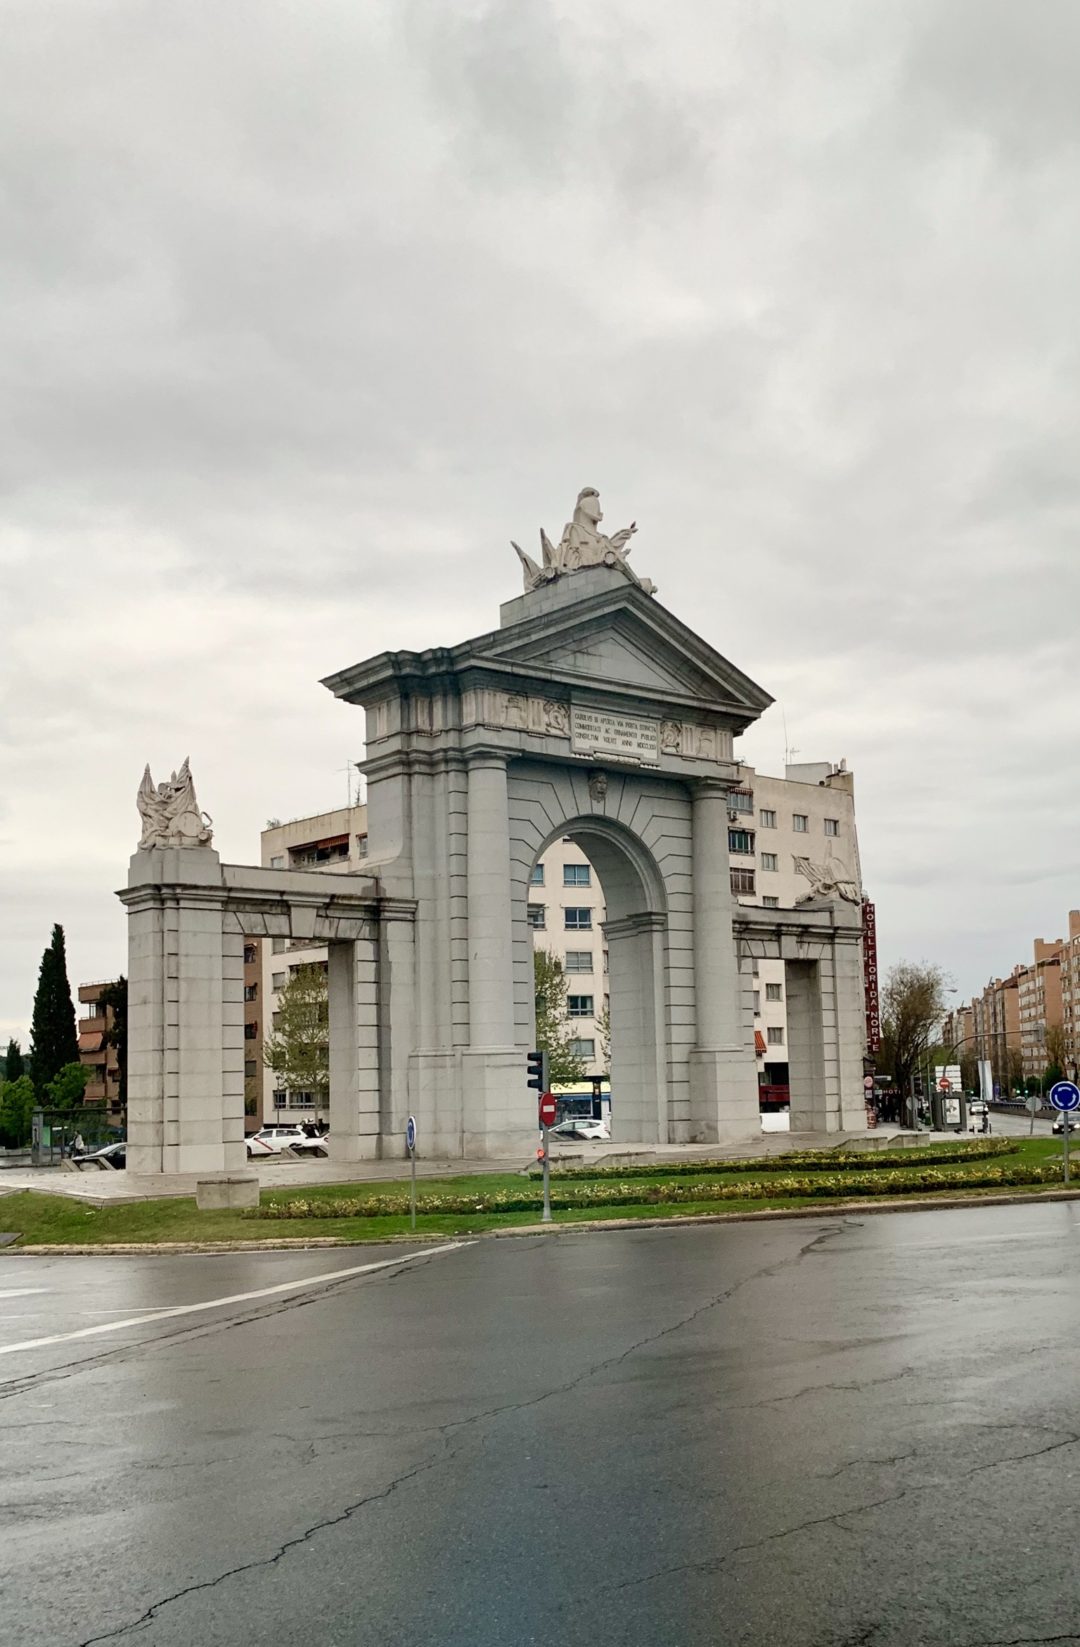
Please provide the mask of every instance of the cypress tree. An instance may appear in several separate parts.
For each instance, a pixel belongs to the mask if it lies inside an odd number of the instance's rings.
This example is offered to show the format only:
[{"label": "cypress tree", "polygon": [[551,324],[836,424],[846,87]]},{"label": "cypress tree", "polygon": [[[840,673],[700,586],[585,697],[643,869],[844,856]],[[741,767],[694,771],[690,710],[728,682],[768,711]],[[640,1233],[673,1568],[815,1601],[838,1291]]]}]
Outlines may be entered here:
[{"label": "cypress tree", "polygon": [[47,1086],[65,1065],[79,1062],[76,1018],[67,973],[65,943],[62,925],[55,924],[52,939],[42,958],[33,1010],[31,1033],[32,1078],[39,1101],[45,1101]]},{"label": "cypress tree", "polygon": [[18,1040],[11,1037],[7,1047],[5,1061],[5,1079],[9,1081],[16,1081],[25,1073],[25,1061]]}]

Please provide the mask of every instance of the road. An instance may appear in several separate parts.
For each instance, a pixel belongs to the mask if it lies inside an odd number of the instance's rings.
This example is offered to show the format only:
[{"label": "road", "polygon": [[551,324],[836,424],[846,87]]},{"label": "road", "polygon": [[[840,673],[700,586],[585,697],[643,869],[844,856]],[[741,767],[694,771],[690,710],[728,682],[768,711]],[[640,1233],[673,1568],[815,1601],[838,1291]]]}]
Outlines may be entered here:
[{"label": "road", "polygon": [[[993,1133],[998,1136],[1017,1136],[1028,1137],[1031,1132],[1031,1116],[1025,1113],[1015,1113],[993,1111],[990,1116]],[[1034,1124],[1034,1137],[1052,1137],[1052,1119],[1036,1117]]]},{"label": "road", "polygon": [[438,1253],[409,1247],[195,1257],[0,1258],[0,1423],[3,1433],[0,1642],[31,1647],[129,1641],[142,1647],[436,1644],[440,1647],[758,1647],[988,1647],[988,1643],[1080,1642],[1077,1566],[1071,1554],[1080,1450],[1074,1355],[1080,1324],[1080,1204],[1061,1204],[476,1241]]}]

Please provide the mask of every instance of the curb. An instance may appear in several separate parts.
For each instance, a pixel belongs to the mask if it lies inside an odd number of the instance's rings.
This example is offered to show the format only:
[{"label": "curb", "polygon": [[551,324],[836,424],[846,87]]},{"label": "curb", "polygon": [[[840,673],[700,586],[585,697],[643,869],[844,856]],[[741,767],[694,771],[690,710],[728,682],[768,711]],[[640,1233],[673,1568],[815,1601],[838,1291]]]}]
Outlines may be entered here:
[{"label": "curb", "polygon": [[1080,1189],[1064,1189],[1030,1193],[981,1195],[974,1191],[965,1196],[876,1199],[869,1201],[835,1201],[819,1206],[761,1209],[755,1211],[665,1216],[652,1218],[598,1220],[530,1225],[484,1232],[496,1238],[654,1228],[685,1227],[691,1225],[772,1221],[802,1218],[823,1218],[849,1215],[886,1214],[933,1210],[962,1210],[974,1207],[1072,1201],[1080,1198]]},{"label": "curb", "polygon": [[436,1244],[454,1238],[441,1234],[419,1232],[415,1235],[384,1235],[367,1240],[355,1241],[342,1237],[286,1238],[223,1242],[144,1242],[84,1244],[32,1244],[4,1247],[3,1257],[24,1254],[28,1256],[172,1255],[228,1255],[247,1252],[316,1250],[332,1248],[350,1248],[398,1244],[411,1245]]}]

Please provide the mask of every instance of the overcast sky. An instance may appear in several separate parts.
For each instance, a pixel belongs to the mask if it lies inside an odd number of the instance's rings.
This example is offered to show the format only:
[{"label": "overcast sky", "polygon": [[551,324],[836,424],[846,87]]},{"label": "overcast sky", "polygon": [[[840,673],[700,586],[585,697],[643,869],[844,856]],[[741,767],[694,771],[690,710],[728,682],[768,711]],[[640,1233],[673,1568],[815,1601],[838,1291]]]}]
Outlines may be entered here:
[{"label": "overcast sky", "polygon": [[126,964],[120,887],[139,828],[133,797],[146,759],[159,777],[188,754],[224,859],[256,862],[263,824],[343,803],[347,763],[362,755],[363,713],[334,702],[318,678],[384,648],[452,642],[490,629],[521,579],[509,542],[559,532],[582,485],[599,487],[609,530],[637,518],[634,565],[660,585],[660,600],[778,699],[741,748],[766,771],[781,771],[786,734],[801,760],[845,757],[854,771],[864,876],[878,904],[881,957],[940,960],[967,994],[1063,930],[1079,901],[1080,711],[1079,7],[1071,0],[691,0],[658,9],[654,0],[186,0],[182,6],[79,0],[5,0],[0,98],[3,434],[0,1031],[26,1034],[40,954],[55,919],[66,925],[72,983],[112,976]]}]

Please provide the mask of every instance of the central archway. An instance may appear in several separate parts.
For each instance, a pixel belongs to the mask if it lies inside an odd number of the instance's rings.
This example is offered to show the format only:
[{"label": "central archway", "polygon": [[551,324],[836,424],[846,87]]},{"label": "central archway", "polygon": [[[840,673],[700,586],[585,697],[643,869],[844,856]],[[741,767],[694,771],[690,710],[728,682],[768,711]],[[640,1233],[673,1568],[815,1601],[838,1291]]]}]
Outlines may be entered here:
[{"label": "central archway", "polygon": [[[542,776],[523,768],[509,773],[512,814],[512,879],[516,1019],[519,1035],[531,1044],[534,1033],[533,932],[527,916],[532,867],[561,838],[575,844],[594,867],[603,895],[606,915],[601,929],[608,957],[607,989],[610,999],[611,1045],[612,1141],[661,1144],[673,1139],[670,1069],[671,1049],[668,984],[670,897],[663,870],[651,846],[617,811],[638,809],[633,780],[614,775],[611,786],[579,771],[547,772]],[[672,784],[669,822],[688,810]],[[538,787],[543,786],[543,818],[539,814]]]}]

